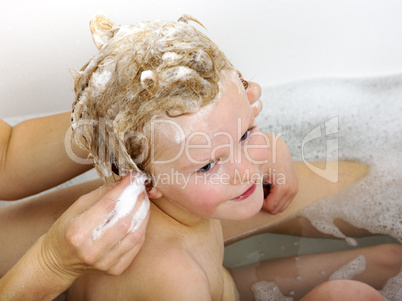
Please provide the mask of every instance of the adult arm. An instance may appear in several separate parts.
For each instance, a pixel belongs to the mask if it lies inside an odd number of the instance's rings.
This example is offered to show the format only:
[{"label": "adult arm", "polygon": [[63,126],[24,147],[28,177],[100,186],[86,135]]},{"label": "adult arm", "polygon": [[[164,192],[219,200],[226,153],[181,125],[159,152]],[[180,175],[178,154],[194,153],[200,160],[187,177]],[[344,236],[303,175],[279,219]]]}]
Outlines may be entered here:
[{"label": "adult arm", "polygon": [[[50,116],[28,120],[20,123],[12,127],[2,120],[0,120],[0,200],[14,200],[38,193],[62,183],[88,170],[93,166],[89,164],[78,163],[71,159],[67,153],[65,147],[64,139],[70,126],[70,112]],[[72,144],[72,149],[75,155],[81,158],[86,158],[87,154]]]},{"label": "adult arm", "polygon": [[141,204],[148,201],[142,193],[138,198],[137,204],[130,212],[104,231],[100,238],[94,240],[92,232],[104,222],[113,210],[117,200],[130,181],[129,175],[118,184],[109,184],[79,198],[54,224],[47,233],[40,238],[17,263],[0,280],[0,300],[52,300],[68,288],[78,276],[95,271],[103,271],[112,275],[119,275],[129,266],[143,244],[146,227],[149,215],[143,220],[138,229],[130,231],[133,217]]}]

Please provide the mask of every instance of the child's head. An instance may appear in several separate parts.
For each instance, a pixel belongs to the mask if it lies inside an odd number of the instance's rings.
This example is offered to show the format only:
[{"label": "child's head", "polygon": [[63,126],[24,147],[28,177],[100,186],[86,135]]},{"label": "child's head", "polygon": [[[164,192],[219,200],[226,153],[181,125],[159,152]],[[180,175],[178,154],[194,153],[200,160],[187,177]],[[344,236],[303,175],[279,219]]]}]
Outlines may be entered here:
[{"label": "child's head", "polygon": [[[149,146],[143,134],[151,119],[177,116],[196,112],[202,107],[212,102],[219,91],[219,74],[224,69],[234,69],[225,56],[211,40],[186,22],[193,19],[187,16],[180,18],[178,22],[156,21],[143,22],[129,26],[118,26],[104,16],[97,16],[89,23],[95,44],[99,49],[99,53],[86,64],[79,73],[74,71],[76,100],[73,105],[72,124],[75,142],[89,152],[93,158],[98,173],[104,178],[110,176],[113,172],[122,175],[135,171],[146,171],[149,167]],[[104,40],[105,35],[109,40]]]},{"label": "child's head", "polygon": [[[76,98],[73,106],[72,123],[74,141],[92,154],[98,173],[104,178],[110,176],[112,172],[122,175],[135,171],[140,171],[157,176],[158,185],[153,191],[155,197],[163,196],[182,208],[205,217],[242,219],[254,214],[261,208],[263,197],[260,166],[266,158],[266,143],[255,128],[253,115],[245,91],[246,83],[216,45],[182,18],[177,22],[154,21],[140,23],[130,26],[118,26],[104,17],[98,17],[91,22],[91,28],[99,53],[83,67],[82,71],[74,73]],[[183,138],[189,147],[183,152]],[[109,41],[101,40],[104,35],[108,35]]]}]

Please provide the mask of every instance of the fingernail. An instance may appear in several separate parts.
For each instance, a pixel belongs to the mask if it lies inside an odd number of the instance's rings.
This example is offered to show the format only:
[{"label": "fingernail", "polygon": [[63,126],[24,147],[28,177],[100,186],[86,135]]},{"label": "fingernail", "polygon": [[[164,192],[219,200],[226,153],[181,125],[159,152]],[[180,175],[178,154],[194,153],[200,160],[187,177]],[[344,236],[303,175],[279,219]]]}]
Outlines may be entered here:
[{"label": "fingernail", "polygon": [[254,102],[252,105],[251,103],[251,107],[252,107],[255,108],[253,107],[258,108],[259,106],[259,102],[258,101]]}]

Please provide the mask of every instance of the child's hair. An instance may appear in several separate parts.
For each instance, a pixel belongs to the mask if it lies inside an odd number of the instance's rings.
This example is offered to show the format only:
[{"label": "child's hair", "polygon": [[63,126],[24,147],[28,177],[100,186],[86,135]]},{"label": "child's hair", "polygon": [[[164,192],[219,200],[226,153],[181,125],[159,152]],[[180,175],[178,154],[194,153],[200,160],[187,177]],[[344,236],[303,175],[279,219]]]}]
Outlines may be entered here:
[{"label": "child's hair", "polygon": [[72,119],[73,138],[75,143],[89,152],[98,173],[103,179],[112,175],[112,171],[120,176],[135,171],[146,172],[148,170],[150,161],[148,140],[145,135],[147,125],[153,119],[195,113],[202,107],[212,102],[219,91],[219,74],[224,69],[235,69],[224,55],[212,41],[199,31],[187,23],[189,19],[201,24],[190,16],[185,15],[176,22],[162,21],[148,21],[129,26],[118,26],[103,15],[99,15],[90,21],[91,32],[99,53],[86,64],[79,72],[71,71],[75,81],[76,98],[73,104]]}]

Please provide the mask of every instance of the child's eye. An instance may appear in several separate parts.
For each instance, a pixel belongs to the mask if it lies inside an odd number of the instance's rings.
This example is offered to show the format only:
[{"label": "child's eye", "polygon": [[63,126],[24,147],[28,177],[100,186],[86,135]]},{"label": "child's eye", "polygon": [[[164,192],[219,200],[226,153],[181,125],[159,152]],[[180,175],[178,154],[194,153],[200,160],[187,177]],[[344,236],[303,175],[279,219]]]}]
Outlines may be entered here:
[{"label": "child's eye", "polygon": [[256,128],[256,125],[254,125],[248,129],[240,139],[240,141],[244,141],[245,140],[249,137],[251,132]]},{"label": "child's eye", "polygon": [[213,168],[215,166],[216,162],[217,161],[213,161],[209,163],[198,170],[200,172],[206,172]]},{"label": "child's eye", "polygon": [[240,141],[244,141],[246,139],[248,139],[246,138],[250,135],[251,129],[249,129],[249,131],[248,129],[240,139]]}]

